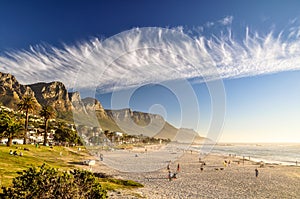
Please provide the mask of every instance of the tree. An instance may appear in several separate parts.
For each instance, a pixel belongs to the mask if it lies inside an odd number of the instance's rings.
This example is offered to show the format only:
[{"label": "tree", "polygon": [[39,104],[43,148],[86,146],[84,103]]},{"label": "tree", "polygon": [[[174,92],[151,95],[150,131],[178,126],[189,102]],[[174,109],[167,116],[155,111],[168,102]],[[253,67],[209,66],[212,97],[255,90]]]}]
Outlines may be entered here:
[{"label": "tree", "polygon": [[98,178],[94,176],[94,174],[90,172],[77,169],[72,170],[69,172],[64,171],[60,171],[57,169],[49,167],[44,164],[39,167],[32,167],[22,172],[18,172],[19,176],[18,176],[13,179],[13,183],[11,187],[2,187],[3,192],[2,197],[0,194],[0,198],[7,198],[22,199],[26,198],[41,199],[54,199],[58,198],[63,199],[81,199],[106,198],[106,190],[102,188],[101,184],[98,182]]},{"label": "tree", "polygon": [[13,118],[9,116],[9,114],[2,111],[1,110],[0,119],[0,131],[1,137],[8,137],[7,146],[11,146],[12,144],[13,138],[17,137],[19,134],[22,128],[22,125],[17,121]]},{"label": "tree", "polygon": [[78,136],[76,131],[69,128],[65,123],[59,121],[58,126],[54,135],[54,140],[60,142],[65,142],[77,144],[82,144],[81,141],[80,137]]},{"label": "tree", "polygon": [[40,116],[44,118],[44,140],[43,145],[46,146],[48,142],[47,138],[48,134],[48,120],[55,117],[55,113],[52,107],[47,105],[46,105],[42,107],[42,109],[39,114],[40,114]]},{"label": "tree", "polygon": [[11,119],[11,118],[8,114],[8,113],[3,111],[2,109],[0,112],[0,134],[2,138],[4,133],[8,127],[8,124]]},{"label": "tree", "polygon": [[18,104],[18,110],[23,111],[25,111],[25,125],[24,142],[22,143],[27,144],[27,138],[28,126],[29,116],[29,112],[32,112],[36,107],[37,102],[35,100],[32,95],[25,95]]},{"label": "tree", "polygon": [[6,132],[8,139],[7,146],[11,146],[12,144],[13,138],[18,137],[18,136],[20,133],[20,132],[23,128],[21,124],[20,123],[13,120],[12,119],[9,123],[8,128],[6,131]]}]

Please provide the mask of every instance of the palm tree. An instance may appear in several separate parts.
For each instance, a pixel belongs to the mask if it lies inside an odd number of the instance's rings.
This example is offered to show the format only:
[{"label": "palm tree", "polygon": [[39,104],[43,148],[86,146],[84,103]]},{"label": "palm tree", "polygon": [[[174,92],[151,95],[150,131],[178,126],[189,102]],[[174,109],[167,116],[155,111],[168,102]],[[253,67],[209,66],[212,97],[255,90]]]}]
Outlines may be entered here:
[{"label": "palm tree", "polygon": [[42,107],[42,109],[39,114],[40,114],[40,116],[44,118],[44,140],[43,145],[46,146],[48,141],[47,142],[48,128],[48,120],[55,117],[55,113],[52,107],[47,105],[46,105]]},{"label": "palm tree", "polygon": [[11,146],[12,144],[13,138],[18,136],[22,128],[22,125],[17,121],[13,118],[8,115],[8,114],[1,111],[0,120],[0,129],[1,137],[8,137],[7,146]]},{"label": "palm tree", "polygon": [[27,138],[28,126],[29,116],[29,112],[32,112],[36,107],[37,103],[33,97],[34,96],[29,95],[25,95],[22,99],[18,104],[18,110],[23,111],[25,111],[25,127],[24,140],[23,144],[27,144]]}]

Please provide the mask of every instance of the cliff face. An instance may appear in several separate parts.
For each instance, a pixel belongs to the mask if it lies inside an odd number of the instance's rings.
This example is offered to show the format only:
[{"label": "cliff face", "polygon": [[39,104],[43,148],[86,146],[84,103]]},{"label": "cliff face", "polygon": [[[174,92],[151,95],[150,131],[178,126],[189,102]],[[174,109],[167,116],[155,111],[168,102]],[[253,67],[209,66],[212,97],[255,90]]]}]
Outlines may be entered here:
[{"label": "cliff face", "polygon": [[70,92],[69,94],[68,92],[69,98],[69,99],[73,107],[73,110],[78,110],[76,111],[80,112],[86,113],[86,111],[83,103],[81,99],[80,94],[79,92]]},{"label": "cliff face", "polygon": [[112,118],[117,119],[121,121],[124,121],[130,119],[133,115],[132,111],[130,110],[132,109],[123,109],[119,110],[106,110],[108,116]]},{"label": "cliff face", "polygon": [[65,112],[74,111],[87,114],[95,111],[103,117],[107,117],[107,115],[101,104],[98,100],[91,98],[86,98],[82,100],[80,96],[79,92],[68,93],[68,92],[64,84],[60,82],[56,82],[44,83],[44,82],[28,85],[21,85],[13,75],[0,72],[0,102],[4,105],[11,108],[16,108],[20,100],[23,96],[27,94],[31,95],[35,98],[38,103],[38,108],[42,105],[49,105],[53,107],[57,112]]},{"label": "cliff face", "polygon": [[98,100],[90,97],[89,97],[82,99],[82,102],[84,106],[87,113],[93,113],[95,112],[99,118],[106,118],[108,117],[107,114],[101,104]]},{"label": "cliff face", "polygon": [[50,83],[38,83],[30,85],[29,86],[34,92],[38,102],[42,105],[47,105],[45,104],[52,106],[55,110],[59,112],[66,111],[72,111],[72,104],[70,100],[69,101],[69,96],[67,91],[63,83],[59,82],[52,82]]},{"label": "cliff face", "polygon": [[2,104],[12,108],[17,108],[17,105],[22,97],[25,95],[32,95],[34,98],[34,93],[30,87],[23,85],[19,84],[19,83],[13,75],[4,73],[0,73],[0,100]]},{"label": "cliff face", "polygon": [[128,109],[114,110],[106,110],[107,115],[111,118],[115,120],[122,121],[127,121],[131,120],[135,122],[138,125],[144,126],[149,124],[151,121],[156,120],[160,120],[164,121],[163,117],[159,115],[155,114],[145,113],[144,112],[132,111],[133,110],[126,108]]},{"label": "cliff face", "polygon": [[141,112],[135,111],[130,110],[132,109],[123,109],[119,110],[106,110],[108,117],[115,121],[122,131],[132,135],[138,135],[142,134],[149,137],[164,138],[173,140],[176,134],[177,129],[164,120],[164,118],[160,115]]}]

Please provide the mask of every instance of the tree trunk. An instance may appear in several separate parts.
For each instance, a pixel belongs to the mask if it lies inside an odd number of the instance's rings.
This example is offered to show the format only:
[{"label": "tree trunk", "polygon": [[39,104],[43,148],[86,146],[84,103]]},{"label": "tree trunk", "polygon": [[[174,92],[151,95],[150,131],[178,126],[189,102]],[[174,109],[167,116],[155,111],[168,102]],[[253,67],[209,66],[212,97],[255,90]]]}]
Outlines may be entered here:
[{"label": "tree trunk", "polygon": [[27,144],[27,139],[28,125],[29,115],[28,114],[28,110],[26,110],[26,114],[25,125],[25,131],[23,143],[24,145]]},{"label": "tree trunk", "polygon": [[10,134],[8,138],[7,145],[8,147],[12,146],[12,144],[13,138]]},{"label": "tree trunk", "polygon": [[44,139],[43,145],[46,146],[47,144],[47,139],[48,133],[47,135],[48,127],[48,119],[45,119],[45,126]]}]

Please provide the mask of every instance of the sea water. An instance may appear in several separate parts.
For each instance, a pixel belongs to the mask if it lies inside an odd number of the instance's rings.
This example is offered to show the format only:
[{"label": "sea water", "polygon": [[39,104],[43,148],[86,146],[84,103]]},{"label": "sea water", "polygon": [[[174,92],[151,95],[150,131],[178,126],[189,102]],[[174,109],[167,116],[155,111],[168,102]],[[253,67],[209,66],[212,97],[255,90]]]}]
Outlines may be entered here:
[{"label": "sea water", "polygon": [[198,151],[200,155],[211,154],[216,154],[229,156],[230,155],[235,155],[242,158],[244,157],[248,159],[259,162],[259,161],[263,161],[266,163],[273,163],[287,165],[294,165],[298,164],[300,167],[300,144],[218,144],[214,145],[210,144],[209,145],[195,146],[191,146],[191,149]]}]

